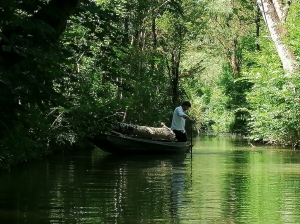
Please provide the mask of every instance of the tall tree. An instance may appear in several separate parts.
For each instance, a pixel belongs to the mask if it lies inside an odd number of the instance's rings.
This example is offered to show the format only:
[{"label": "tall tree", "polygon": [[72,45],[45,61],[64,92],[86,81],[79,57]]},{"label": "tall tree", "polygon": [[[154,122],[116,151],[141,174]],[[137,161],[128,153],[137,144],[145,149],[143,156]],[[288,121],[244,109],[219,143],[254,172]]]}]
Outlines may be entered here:
[{"label": "tall tree", "polygon": [[284,24],[286,20],[288,14],[289,8],[292,2],[291,0],[286,1],[284,4],[282,0],[256,0],[259,7],[271,37],[275,45],[278,55],[279,56],[284,70],[290,75],[297,69],[296,62],[296,58],[293,52],[289,46],[285,43],[284,39],[287,34],[287,29]]},{"label": "tall tree", "polygon": [[201,60],[197,61],[195,66],[190,67],[188,70],[183,70],[181,64],[185,53],[191,48],[187,47],[193,45],[194,41],[199,41],[205,29],[204,21],[206,12],[205,7],[208,3],[205,1],[199,1],[187,0],[182,2],[178,1],[177,7],[164,13],[157,21],[157,26],[159,49],[160,53],[164,56],[166,65],[166,72],[168,75],[170,82],[170,86],[173,106],[178,105],[179,101],[184,97],[184,92],[181,88],[180,82],[183,77],[191,77],[197,72],[203,69],[201,65]]},{"label": "tall tree", "polygon": [[[31,106],[36,105],[42,107],[46,105],[50,105],[54,100],[55,93],[51,87],[52,85],[51,75],[47,66],[51,67],[51,63],[57,55],[51,58],[50,53],[53,49],[53,45],[58,39],[60,35],[65,29],[67,22],[80,0],[70,0],[64,1],[54,0],[48,1],[32,0],[30,1],[1,1],[0,6],[4,12],[1,16],[0,25],[0,78],[0,103],[2,109],[0,115],[0,122],[7,130],[12,124],[9,120],[18,120],[18,113],[30,102]],[[45,73],[40,71],[44,69]]]}]

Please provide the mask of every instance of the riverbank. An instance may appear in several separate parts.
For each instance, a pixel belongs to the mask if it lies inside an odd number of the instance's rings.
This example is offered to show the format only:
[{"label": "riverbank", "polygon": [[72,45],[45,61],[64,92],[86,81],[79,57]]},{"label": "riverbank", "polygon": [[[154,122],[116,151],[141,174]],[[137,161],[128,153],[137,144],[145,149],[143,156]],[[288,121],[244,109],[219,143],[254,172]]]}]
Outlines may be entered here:
[{"label": "riverbank", "polygon": [[0,154],[0,172],[9,171],[12,167],[25,164],[35,160],[39,160],[51,155],[63,153],[71,151],[76,151],[80,150],[93,149],[95,146],[91,143],[85,139],[73,144],[66,144],[62,145],[54,144],[50,145],[40,143],[42,142],[37,142],[30,144],[28,142],[21,139],[16,139],[11,146],[4,145],[0,145],[1,149]]}]

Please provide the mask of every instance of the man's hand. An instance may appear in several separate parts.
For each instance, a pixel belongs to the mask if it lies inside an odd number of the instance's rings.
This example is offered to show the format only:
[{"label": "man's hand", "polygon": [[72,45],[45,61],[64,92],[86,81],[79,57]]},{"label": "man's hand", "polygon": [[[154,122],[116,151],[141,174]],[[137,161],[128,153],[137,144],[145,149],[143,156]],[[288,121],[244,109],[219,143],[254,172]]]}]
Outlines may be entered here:
[{"label": "man's hand", "polygon": [[192,118],[186,115],[182,117],[189,120],[191,120],[189,121],[195,122],[195,119]]},{"label": "man's hand", "polygon": [[188,115],[187,118],[188,119],[193,122],[196,120],[190,117]]}]

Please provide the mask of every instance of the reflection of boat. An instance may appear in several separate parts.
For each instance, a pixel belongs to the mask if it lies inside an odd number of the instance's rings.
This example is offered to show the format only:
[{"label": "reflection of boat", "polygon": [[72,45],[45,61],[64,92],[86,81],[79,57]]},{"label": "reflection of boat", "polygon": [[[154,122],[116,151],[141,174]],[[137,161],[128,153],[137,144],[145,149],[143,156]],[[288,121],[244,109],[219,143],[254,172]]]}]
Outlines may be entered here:
[{"label": "reflection of boat", "polygon": [[185,153],[189,152],[191,146],[190,142],[182,142],[168,141],[152,140],[136,138],[124,136],[120,136],[100,134],[92,139],[91,140],[92,143],[104,151],[112,153],[128,153],[132,152],[137,153]]}]

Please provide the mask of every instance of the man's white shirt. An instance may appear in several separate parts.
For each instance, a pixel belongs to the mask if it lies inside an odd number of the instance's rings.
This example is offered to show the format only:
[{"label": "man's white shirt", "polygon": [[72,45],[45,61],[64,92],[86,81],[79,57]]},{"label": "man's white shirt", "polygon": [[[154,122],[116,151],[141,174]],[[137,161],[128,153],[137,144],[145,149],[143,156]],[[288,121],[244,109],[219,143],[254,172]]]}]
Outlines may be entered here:
[{"label": "man's white shirt", "polygon": [[173,115],[171,127],[172,130],[177,130],[185,132],[185,119],[183,117],[184,115],[188,116],[184,113],[182,106],[179,106],[178,108],[177,106],[173,113]]}]

